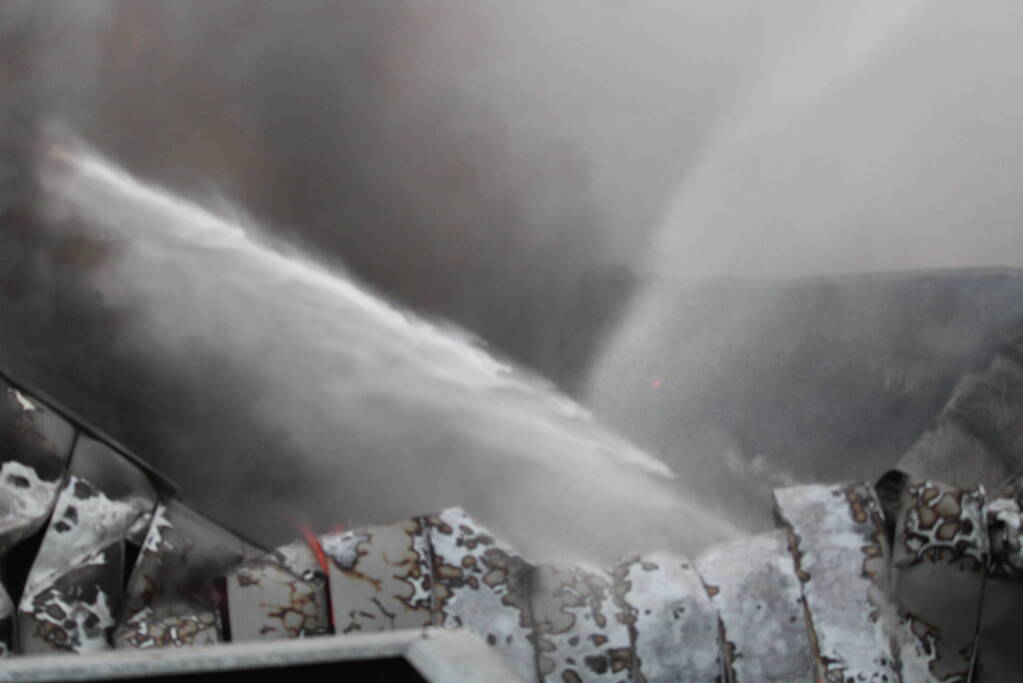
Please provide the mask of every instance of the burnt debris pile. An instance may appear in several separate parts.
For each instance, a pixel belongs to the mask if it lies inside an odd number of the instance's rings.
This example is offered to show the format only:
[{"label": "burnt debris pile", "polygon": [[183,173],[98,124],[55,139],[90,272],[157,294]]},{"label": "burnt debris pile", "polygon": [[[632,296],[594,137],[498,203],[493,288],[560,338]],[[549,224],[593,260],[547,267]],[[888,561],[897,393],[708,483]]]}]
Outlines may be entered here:
[{"label": "burnt debris pile", "polygon": [[[192,511],[176,497],[174,487],[128,452],[36,393],[6,379],[0,387],[0,550],[3,554],[0,633],[5,654],[87,653],[442,627],[469,630],[491,646],[521,678],[539,681],[635,680],[834,681],[1009,680],[1020,665],[1015,615],[1023,601],[1023,482],[1012,480],[988,493],[982,485],[940,483],[923,476],[945,451],[925,460],[920,445],[910,451],[906,470],[886,473],[876,484],[805,485],[776,490],[777,529],[710,548],[693,560],[670,551],[625,557],[610,568],[530,563],[456,508],[382,527],[338,531],[267,552]],[[924,442],[934,442],[933,432],[957,429],[979,443],[1002,443],[1015,423],[1012,386],[995,390],[1012,360],[1012,348],[996,356],[989,368],[964,378]],[[989,446],[968,452],[982,472],[983,458],[996,458],[1004,473],[1006,455]]]}]

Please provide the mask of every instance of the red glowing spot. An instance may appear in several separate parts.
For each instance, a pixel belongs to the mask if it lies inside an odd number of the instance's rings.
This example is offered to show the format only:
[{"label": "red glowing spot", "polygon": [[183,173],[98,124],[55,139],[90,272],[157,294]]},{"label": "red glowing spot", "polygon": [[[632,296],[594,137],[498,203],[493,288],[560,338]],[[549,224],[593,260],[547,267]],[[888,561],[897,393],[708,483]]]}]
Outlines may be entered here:
[{"label": "red glowing spot", "polygon": [[314,555],[317,562],[324,573],[328,573],[328,562],[327,557],[316,535],[308,525],[302,524],[298,528],[303,539]]},{"label": "red glowing spot", "polygon": [[661,378],[656,378],[652,380],[651,385],[652,390],[657,390],[661,388],[663,381]]}]

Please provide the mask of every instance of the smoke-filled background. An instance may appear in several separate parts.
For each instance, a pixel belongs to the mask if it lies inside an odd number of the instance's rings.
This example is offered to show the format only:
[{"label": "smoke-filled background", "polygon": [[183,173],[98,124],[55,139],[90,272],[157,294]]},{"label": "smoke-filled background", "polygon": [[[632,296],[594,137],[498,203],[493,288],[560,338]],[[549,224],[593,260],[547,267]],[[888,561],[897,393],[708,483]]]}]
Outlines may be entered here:
[{"label": "smoke-filled background", "polygon": [[[446,319],[482,337],[496,352],[546,375],[673,467],[683,490],[701,489],[707,506],[725,509],[750,478],[778,483],[807,477],[872,476],[913,441],[958,375],[1022,319],[1018,282],[1011,274],[691,283],[705,277],[769,278],[934,268],[1018,265],[1023,253],[1016,221],[1023,207],[1014,182],[1023,169],[1017,45],[1023,10],[1011,3],[675,2],[297,2],[19,2],[0,4],[0,360],[57,395],[175,477],[201,508],[258,535],[268,523],[254,521],[251,510],[283,498],[289,515],[326,471],[336,485],[340,520],[377,520],[405,510],[388,501],[459,503],[432,491],[426,459],[398,479],[371,468],[295,468],[292,435],[269,428],[249,406],[266,395],[257,355],[224,358],[244,343],[201,336],[161,355],[136,332],[142,299],[112,297],[96,274],[116,272],[120,251],[73,219],[54,220],[35,169],[44,128],[59,123],[138,177],[215,211],[240,206],[248,220],[422,316]],[[476,499],[512,476],[481,461],[470,477]],[[336,445],[339,453],[365,439],[356,434]],[[579,504],[565,514],[586,516],[591,506]],[[503,509],[487,511],[496,520],[517,514]],[[366,481],[379,481],[377,494],[365,495]]]}]

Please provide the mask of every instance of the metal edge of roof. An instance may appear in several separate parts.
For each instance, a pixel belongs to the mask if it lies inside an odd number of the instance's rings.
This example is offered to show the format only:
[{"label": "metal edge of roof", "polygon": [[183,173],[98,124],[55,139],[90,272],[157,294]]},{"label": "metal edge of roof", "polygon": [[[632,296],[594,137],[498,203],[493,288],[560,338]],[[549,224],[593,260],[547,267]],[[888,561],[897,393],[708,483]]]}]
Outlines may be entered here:
[{"label": "metal edge of roof", "polygon": [[348,662],[401,657],[430,682],[472,683],[479,681],[522,681],[507,666],[501,657],[479,637],[462,629],[425,628],[338,636],[323,636],[274,642],[258,641],[190,647],[186,655],[178,648],[164,650],[110,651],[73,656],[53,655],[24,657],[5,661],[0,668],[0,681],[43,683],[62,681],[98,681],[125,678],[215,673],[243,670],[285,668],[291,666]]},{"label": "metal edge of roof", "polygon": [[177,497],[179,486],[171,479],[157,470],[125,445],[56,399],[52,395],[35,385],[17,378],[4,366],[0,364],[0,379],[36,398],[75,426],[77,430],[104,443],[144,471],[161,494]]}]

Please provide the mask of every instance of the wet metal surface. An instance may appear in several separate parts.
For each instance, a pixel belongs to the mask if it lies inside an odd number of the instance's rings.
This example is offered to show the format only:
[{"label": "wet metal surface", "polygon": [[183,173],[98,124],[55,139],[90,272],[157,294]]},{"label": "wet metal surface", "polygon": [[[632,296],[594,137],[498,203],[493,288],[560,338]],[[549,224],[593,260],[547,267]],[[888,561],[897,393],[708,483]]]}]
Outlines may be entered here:
[{"label": "wet metal surface", "polygon": [[566,565],[541,565],[537,568],[531,600],[539,667],[544,681],[621,681],[629,679],[635,665],[635,658],[628,626],[616,617],[620,606],[615,604],[612,576],[600,570]]},{"label": "wet metal surface", "polygon": [[696,566],[721,619],[723,646],[729,680],[739,682],[813,683],[815,679],[815,664],[807,631],[799,579],[795,575],[788,537],[784,531],[778,530],[713,547],[696,559]]},{"label": "wet metal surface", "polygon": [[327,580],[311,550],[302,541],[297,541],[243,565],[229,574],[226,581],[231,635],[233,641],[282,639],[324,634],[330,630],[329,602],[327,592]]},{"label": "wet metal surface", "polygon": [[328,566],[334,625],[338,634],[360,631],[373,631],[423,627],[432,624],[432,599],[430,552],[421,521],[417,518],[392,525],[345,532],[324,536],[320,542],[329,560]]},{"label": "wet metal surface", "polygon": [[[94,653],[111,647],[147,649],[234,641],[303,639],[307,636],[412,629],[391,644],[436,679],[503,670],[499,663],[473,660],[472,649],[485,642],[521,679],[532,681],[717,681],[954,682],[1018,680],[1023,642],[1018,617],[1023,610],[1023,492],[1018,481],[986,497],[983,487],[958,487],[895,472],[876,485],[800,486],[774,492],[783,529],[711,548],[693,563],[669,551],[628,557],[608,569],[562,564],[531,565],[458,508],[402,522],[324,536],[316,552],[300,541],[266,553],[172,499],[156,500],[167,484],[120,449],[94,438],[32,395],[0,378],[0,557],[29,556],[42,538],[24,585],[0,586],[0,655],[64,652]],[[987,369],[962,380],[934,430],[958,430],[963,439],[940,439],[944,458],[961,446],[1007,469],[1023,451],[1023,367],[1016,356],[1004,350]],[[448,645],[467,648],[464,659],[406,635],[431,626],[466,629],[482,640]],[[229,668],[252,654],[228,654],[211,666]],[[126,566],[139,548],[135,569]]]},{"label": "wet metal surface", "polygon": [[59,651],[85,652],[109,648],[108,637],[122,593],[125,550],[125,541],[135,538],[148,520],[155,501],[155,491],[141,472],[117,453],[95,440],[79,436],[72,458],[69,477],[59,495],[52,517],[28,577],[19,606],[19,638],[21,651],[28,653]]},{"label": "wet metal surface", "polygon": [[791,547],[796,574],[801,582],[811,639],[820,677],[826,681],[898,681],[899,677],[885,625],[888,550],[878,504],[869,486],[857,485],[809,485],[776,490],[775,496],[779,512],[791,531]]},{"label": "wet metal surface", "polygon": [[642,557],[627,558],[612,568],[614,601],[617,607],[615,619],[627,625],[634,655],[633,680],[655,683],[670,681],[717,681],[720,675],[721,664],[717,614],[700,580],[689,561],[684,556],[668,553],[653,553]]},{"label": "wet metal surface", "polygon": [[533,582],[533,568],[511,549],[497,541],[493,535],[473,520],[461,508],[451,508],[424,519],[432,555],[434,585],[434,624],[448,628],[464,627],[498,650],[517,674],[527,680],[537,680],[537,658],[533,643],[530,589]]}]

